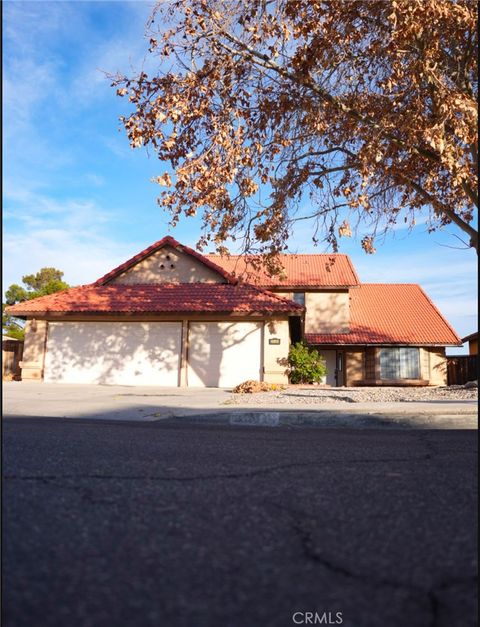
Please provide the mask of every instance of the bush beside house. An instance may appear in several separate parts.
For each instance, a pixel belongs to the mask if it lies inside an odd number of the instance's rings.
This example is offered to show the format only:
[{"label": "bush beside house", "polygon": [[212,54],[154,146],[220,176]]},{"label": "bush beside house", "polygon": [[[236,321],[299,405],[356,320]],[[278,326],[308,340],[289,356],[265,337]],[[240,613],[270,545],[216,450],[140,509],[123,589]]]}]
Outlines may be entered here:
[{"label": "bush beside house", "polygon": [[291,346],[289,353],[288,361],[290,372],[290,381],[294,384],[305,384],[320,383],[327,373],[325,360],[316,349],[312,349],[302,342],[298,342]]}]

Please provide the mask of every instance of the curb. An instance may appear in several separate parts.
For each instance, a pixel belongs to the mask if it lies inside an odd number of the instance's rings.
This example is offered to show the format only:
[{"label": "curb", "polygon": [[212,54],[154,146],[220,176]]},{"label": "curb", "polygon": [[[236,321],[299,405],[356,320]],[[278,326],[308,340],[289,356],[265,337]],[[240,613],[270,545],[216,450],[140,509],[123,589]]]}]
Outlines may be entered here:
[{"label": "curb", "polygon": [[268,427],[304,427],[364,429],[368,428],[393,429],[463,429],[478,430],[477,412],[472,408],[450,409],[446,408],[417,411],[375,411],[364,409],[335,411],[331,409],[317,410],[299,410],[253,409],[237,408],[232,410],[203,408],[186,410],[171,408],[163,408],[151,413],[142,413],[121,409],[117,412],[111,412],[108,416],[85,414],[48,416],[44,415],[9,413],[3,415],[3,419],[23,419],[27,418],[77,420],[84,420],[92,422],[132,423],[141,424],[147,423],[208,424],[227,425],[235,427],[247,426]]},{"label": "curb", "polygon": [[248,426],[271,427],[287,426],[294,427],[306,426],[336,428],[384,428],[407,429],[423,428],[436,429],[478,429],[477,412],[447,413],[427,413],[421,414],[394,412],[385,413],[363,412],[332,412],[328,411],[318,412],[252,411],[247,412],[238,410],[233,412],[212,412],[200,414],[173,413],[157,419],[161,421],[170,421],[186,423],[225,424],[233,426]]}]

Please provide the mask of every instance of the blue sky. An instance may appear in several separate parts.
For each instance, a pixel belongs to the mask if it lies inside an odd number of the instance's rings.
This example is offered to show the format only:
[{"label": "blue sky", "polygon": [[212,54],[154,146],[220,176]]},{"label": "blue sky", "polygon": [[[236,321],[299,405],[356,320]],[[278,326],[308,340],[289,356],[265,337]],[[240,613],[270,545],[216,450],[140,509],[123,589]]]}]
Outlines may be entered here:
[{"label": "blue sky", "polygon": [[[159,188],[149,180],[167,169],[155,157],[142,150],[131,150],[117,118],[126,112],[127,101],[118,97],[103,72],[128,71],[152,68],[152,61],[145,58],[148,44],[144,36],[146,22],[153,4],[149,2],[35,1],[5,0],[3,4],[3,51],[4,191],[3,204],[4,288],[44,266],[56,266],[65,272],[65,280],[73,285],[90,282],[169,232],[183,243],[194,246],[200,235],[198,221],[185,219],[172,231],[168,226],[168,219],[155,202]],[[453,226],[429,235],[421,224],[411,233],[398,228],[370,257],[364,254],[358,240],[342,240],[342,252],[350,254],[361,280],[365,282],[417,282],[421,285],[460,335],[464,336],[477,329],[477,256],[473,251],[450,248],[462,245],[453,235],[462,235]],[[304,224],[291,239],[291,252],[325,252],[323,247],[313,248],[310,228]]]}]

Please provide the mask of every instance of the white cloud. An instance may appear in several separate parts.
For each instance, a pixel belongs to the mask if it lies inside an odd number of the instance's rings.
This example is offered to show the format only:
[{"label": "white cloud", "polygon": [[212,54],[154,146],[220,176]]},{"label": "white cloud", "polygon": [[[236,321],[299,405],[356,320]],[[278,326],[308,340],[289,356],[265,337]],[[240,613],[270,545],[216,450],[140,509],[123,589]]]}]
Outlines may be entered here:
[{"label": "white cloud", "polygon": [[5,3],[4,27],[5,41],[3,86],[4,104],[4,136],[7,173],[19,186],[23,186],[25,178],[34,172],[38,180],[43,180],[57,170],[75,162],[77,146],[65,146],[61,139],[61,125],[74,114],[85,115],[85,109],[106,103],[115,106],[115,93],[103,71],[141,69],[147,45],[144,39],[145,24],[152,7],[149,2],[120,2],[119,28],[109,35],[107,29],[92,29],[89,19],[93,18],[81,3],[47,1],[35,3],[13,2]]},{"label": "white cloud", "polygon": [[114,91],[107,76],[122,72],[133,75],[141,70],[153,69],[159,62],[147,54],[148,44],[145,39],[145,29],[147,20],[153,7],[152,3],[143,2],[122,2],[122,9],[128,10],[128,19],[126,19],[124,28],[113,36],[98,39],[94,42],[90,38],[88,47],[85,47],[80,63],[67,89],[64,93],[64,104],[76,103],[80,107],[91,106],[95,101],[114,96]]},{"label": "white cloud", "polygon": [[129,144],[128,140],[125,135],[120,136],[120,134],[116,137],[112,137],[104,136],[100,138],[101,143],[116,157],[118,157],[122,159],[126,159],[130,157],[132,150]]},{"label": "white cloud", "polygon": [[81,284],[93,281],[141,249],[141,243],[130,242],[124,247],[108,232],[115,218],[112,212],[107,211],[90,199],[69,199],[63,202],[31,192],[25,194],[22,201],[17,198],[4,217],[9,226],[4,231],[3,248],[4,252],[3,279],[5,290],[11,283],[19,283],[23,275],[37,271],[42,267],[49,266],[57,267],[65,273],[64,279],[71,284]]},{"label": "white cloud", "polygon": [[105,179],[103,176],[93,173],[87,173],[84,178],[89,185],[96,187],[101,187],[105,185]]},{"label": "white cloud", "polygon": [[4,222],[4,286],[21,281],[21,276],[48,265],[57,266],[65,272],[65,280],[72,284],[92,281],[143,247],[130,240],[127,245],[119,245],[109,227],[115,224],[114,212],[106,211],[103,205],[91,199],[88,192],[61,192],[72,180],[75,189],[108,187],[104,172],[91,171],[86,161],[80,134],[78,143],[62,141],[63,127],[78,123],[84,133],[99,134],[94,122],[89,126],[87,106],[96,105],[107,95],[114,101],[116,95],[98,68],[107,70],[128,69],[130,60],[141,65],[142,51],[147,48],[143,38],[145,22],[153,4],[144,2],[123,2],[111,7],[119,28],[92,28],[95,12],[105,10],[101,3],[45,2],[7,2],[4,7],[4,109],[5,131]]}]

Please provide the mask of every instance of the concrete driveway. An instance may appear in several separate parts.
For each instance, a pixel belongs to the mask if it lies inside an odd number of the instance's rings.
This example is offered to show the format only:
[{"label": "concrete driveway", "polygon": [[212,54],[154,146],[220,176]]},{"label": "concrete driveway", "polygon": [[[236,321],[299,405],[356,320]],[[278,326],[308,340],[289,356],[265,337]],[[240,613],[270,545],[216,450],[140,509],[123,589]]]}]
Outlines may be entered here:
[{"label": "concrete driveway", "polygon": [[24,381],[4,383],[3,392],[4,416],[13,417],[85,418],[99,420],[132,421],[155,421],[171,418],[194,419],[225,422],[235,424],[290,425],[311,424],[319,426],[379,427],[384,426],[425,428],[477,428],[477,401],[386,402],[347,404],[341,407],[338,403],[321,402],[307,408],[302,404],[289,403],[286,407],[273,394],[271,403],[257,407],[250,403],[242,407],[242,397],[235,397],[239,403],[232,406],[232,394],[230,389],[206,388],[160,388],[148,386],[121,386],[58,384]]},{"label": "concrete driveway", "polygon": [[175,416],[177,411],[198,414],[208,410],[217,409],[231,396],[231,390],[212,388],[160,388],[149,386],[121,386],[70,384],[58,384],[24,381],[4,383],[4,416],[37,416],[72,418],[93,418],[111,420],[153,421]]}]

